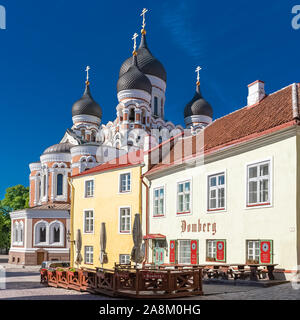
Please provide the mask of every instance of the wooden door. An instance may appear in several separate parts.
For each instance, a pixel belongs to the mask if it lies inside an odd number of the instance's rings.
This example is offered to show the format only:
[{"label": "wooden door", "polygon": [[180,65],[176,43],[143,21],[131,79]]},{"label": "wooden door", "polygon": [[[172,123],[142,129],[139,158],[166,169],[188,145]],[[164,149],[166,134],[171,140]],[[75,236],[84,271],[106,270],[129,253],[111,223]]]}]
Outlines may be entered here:
[{"label": "wooden door", "polygon": [[44,260],[44,252],[37,252],[37,265],[41,265]]}]

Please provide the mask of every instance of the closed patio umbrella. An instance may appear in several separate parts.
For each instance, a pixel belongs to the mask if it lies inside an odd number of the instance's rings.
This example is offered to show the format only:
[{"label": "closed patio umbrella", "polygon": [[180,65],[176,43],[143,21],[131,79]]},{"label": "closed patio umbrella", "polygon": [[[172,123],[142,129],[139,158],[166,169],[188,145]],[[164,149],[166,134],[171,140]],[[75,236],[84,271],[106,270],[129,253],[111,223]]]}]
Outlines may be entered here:
[{"label": "closed patio umbrella", "polygon": [[76,235],[76,240],[75,244],[76,248],[76,257],[75,262],[77,265],[81,264],[82,260],[83,260],[82,257],[81,252],[82,244],[82,240],[81,233],[80,229],[78,229]]},{"label": "closed patio umbrella", "polygon": [[108,263],[108,259],[106,251],[105,253],[106,247],[107,238],[106,233],[106,228],[105,223],[101,223],[100,236],[100,256],[99,260],[102,265],[103,268],[103,264]]},{"label": "closed patio umbrella", "polygon": [[131,254],[131,260],[137,264],[137,263],[141,263],[144,259],[144,255],[142,249],[141,251],[142,237],[142,231],[140,218],[140,214],[138,212],[135,216],[132,233],[134,245]]}]

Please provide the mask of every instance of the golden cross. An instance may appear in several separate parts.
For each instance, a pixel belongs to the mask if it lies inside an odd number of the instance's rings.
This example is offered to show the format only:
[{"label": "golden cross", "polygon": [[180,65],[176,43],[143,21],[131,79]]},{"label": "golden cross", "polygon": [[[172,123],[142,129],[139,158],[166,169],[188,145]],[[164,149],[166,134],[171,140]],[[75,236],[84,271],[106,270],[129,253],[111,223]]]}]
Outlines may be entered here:
[{"label": "golden cross", "polygon": [[136,34],[135,32],[132,39],[134,41],[134,45],[133,49],[134,47],[134,53],[136,50],[136,39],[138,36],[137,32]]},{"label": "golden cross", "polygon": [[85,71],[87,72],[87,78],[86,79],[88,83],[89,80],[89,74],[90,66],[87,66]]},{"label": "golden cross", "polygon": [[200,70],[201,70],[203,69],[199,66],[198,65],[195,71],[197,74],[197,83],[200,83]]},{"label": "golden cross", "polygon": [[143,23],[142,26],[144,30],[146,25],[145,20],[145,15],[148,11],[148,9],[144,8],[140,16],[143,16]]}]

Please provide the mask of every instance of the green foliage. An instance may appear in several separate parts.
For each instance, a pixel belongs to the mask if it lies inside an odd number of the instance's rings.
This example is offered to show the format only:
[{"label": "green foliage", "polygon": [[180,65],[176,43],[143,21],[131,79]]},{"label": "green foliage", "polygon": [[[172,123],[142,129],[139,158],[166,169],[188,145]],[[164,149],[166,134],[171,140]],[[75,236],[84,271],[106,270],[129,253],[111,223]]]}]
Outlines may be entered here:
[{"label": "green foliage", "polygon": [[17,186],[10,187],[6,189],[6,193],[4,198],[1,202],[1,207],[4,208],[8,209],[10,213],[10,211],[23,209],[29,207],[29,187],[25,187],[22,185],[15,185]]},{"label": "green foliage", "polygon": [[0,248],[8,249],[10,246],[10,233],[11,229],[10,222],[10,218],[9,214],[11,211],[23,209],[29,207],[29,188],[21,185],[15,185],[17,186],[10,187],[6,189],[6,193],[4,199],[0,201]]}]

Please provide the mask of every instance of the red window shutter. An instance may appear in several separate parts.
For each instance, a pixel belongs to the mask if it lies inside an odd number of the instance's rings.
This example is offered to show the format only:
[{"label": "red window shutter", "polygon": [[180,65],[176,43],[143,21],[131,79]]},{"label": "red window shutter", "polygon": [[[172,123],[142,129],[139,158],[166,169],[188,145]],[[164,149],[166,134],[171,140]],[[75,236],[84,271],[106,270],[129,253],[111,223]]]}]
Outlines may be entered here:
[{"label": "red window shutter", "polygon": [[226,241],[224,240],[217,240],[216,247],[216,261],[225,262],[226,258],[225,256],[226,248]]},{"label": "red window shutter", "polygon": [[170,240],[170,263],[175,263],[176,259],[176,241],[174,240]]},{"label": "red window shutter", "polygon": [[197,264],[198,260],[198,241],[196,240],[191,240],[191,264]]},{"label": "red window shutter", "polygon": [[260,263],[272,263],[272,251],[273,247],[272,240],[261,240],[260,243]]}]

